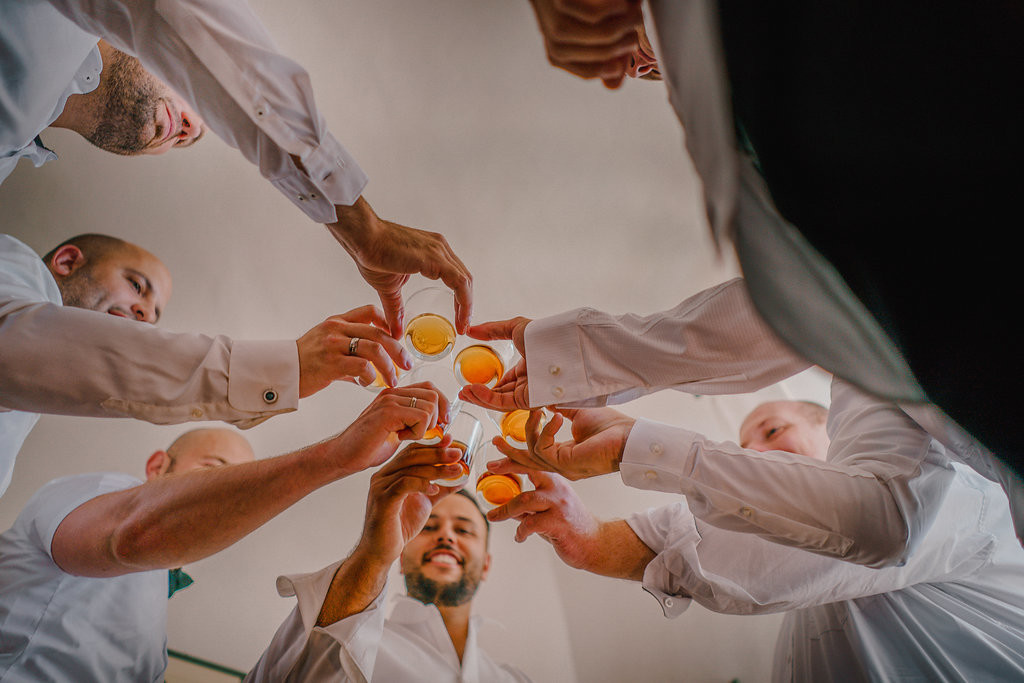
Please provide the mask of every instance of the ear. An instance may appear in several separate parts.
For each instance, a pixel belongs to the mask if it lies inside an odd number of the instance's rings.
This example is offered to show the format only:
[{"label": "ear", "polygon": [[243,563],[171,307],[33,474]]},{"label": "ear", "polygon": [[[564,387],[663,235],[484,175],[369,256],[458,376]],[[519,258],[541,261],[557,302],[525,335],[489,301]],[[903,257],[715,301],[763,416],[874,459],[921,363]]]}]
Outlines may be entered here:
[{"label": "ear", "polygon": [[486,580],[491,566],[491,562],[492,558],[490,553],[488,553],[485,558],[482,569],[481,574],[481,580]]},{"label": "ear", "polygon": [[86,260],[85,254],[76,246],[69,244],[57,249],[48,265],[54,276],[66,277],[85,264]]},{"label": "ear", "polygon": [[166,473],[170,467],[172,462],[170,456],[164,451],[160,450],[155,452],[147,459],[145,471],[147,482]]}]

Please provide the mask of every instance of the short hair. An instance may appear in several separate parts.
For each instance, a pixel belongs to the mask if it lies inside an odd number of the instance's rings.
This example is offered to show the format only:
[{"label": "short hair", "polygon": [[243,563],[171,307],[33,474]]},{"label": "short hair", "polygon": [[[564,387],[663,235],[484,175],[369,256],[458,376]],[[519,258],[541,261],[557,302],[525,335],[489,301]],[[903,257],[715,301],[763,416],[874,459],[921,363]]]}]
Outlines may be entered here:
[{"label": "short hair", "polygon": [[485,524],[486,537],[485,540],[486,544],[489,545],[489,539],[490,523],[485,513],[480,506],[475,496],[463,488],[456,491],[455,494],[460,495],[469,500],[479,512],[483,519]]},{"label": "short hair", "polygon": [[110,254],[126,248],[133,245],[122,239],[104,234],[92,233],[85,233],[70,238],[55,247],[42,258],[48,265],[56,252],[63,247],[69,245],[75,246],[83,252],[87,258],[101,260]]}]

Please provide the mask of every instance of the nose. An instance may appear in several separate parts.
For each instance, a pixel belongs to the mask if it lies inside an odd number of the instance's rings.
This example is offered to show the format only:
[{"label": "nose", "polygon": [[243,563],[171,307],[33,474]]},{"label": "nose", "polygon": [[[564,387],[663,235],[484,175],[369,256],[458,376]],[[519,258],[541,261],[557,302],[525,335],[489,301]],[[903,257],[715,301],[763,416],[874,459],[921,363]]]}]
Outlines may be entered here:
[{"label": "nose", "polygon": [[131,308],[132,313],[136,320],[153,324],[156,322],[156,317],[154,308],[144,303],[134,303]]},{"label": "nose", "polygon": [[183,109],[181,113],[181,120],[182,126],[179,138],[180,141],[196,141],[203,135],[204,129],[204,124],[201,118],[195,113],[187,109]]},{"label": "nose", "polygon": [[450,545],[454,545],[455,535],[451,526],[451,525],[443,524],[438,526],[436,537],[438,541],[445,541]]}]

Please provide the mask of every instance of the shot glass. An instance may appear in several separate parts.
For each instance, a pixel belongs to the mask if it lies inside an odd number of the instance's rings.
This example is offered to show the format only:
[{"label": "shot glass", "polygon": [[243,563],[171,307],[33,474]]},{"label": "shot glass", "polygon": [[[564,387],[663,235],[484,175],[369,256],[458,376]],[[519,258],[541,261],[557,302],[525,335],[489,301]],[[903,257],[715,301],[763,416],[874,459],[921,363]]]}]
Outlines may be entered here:
[{"label": "shot glass", "polygon": [[488,445],[488,449],[479,454],[477,460],[477,465],[474,472],[475,482],[475,495],[482,508],[486,511],[504,504],[519,494],[523,491],[523,477],[518,474],[499,474],[491,472],[486,469],[487,461],[499,458],[500,454],[492,445]]},{"label": "shot glass", "polygon": [[[506,412],[488,411],[488,415],[497,427],[502,437],[509,445],[519,448],[526,448],[527,444],[526,437],[526,426],[530,413],[529,409],[516,409]],[[539,428],[543,427],[549,418],[547,411],[541,408],[542,414]]]},{"label": "shot glass", "polygon": [[434,361],[442,359],[452,351],[457,335],[453,322],[455,318],[451,291],[438,287],[427,287],[412,294],[406,301],[406,324],[403,339],[408,350],[417,358],[427,361]]},{"label": "shot glass", "polygon": [[511,366],[511,362],[516,355],[514,347],[510,341],[503,340],[489,341],[480,341],[462,337],[456,345],[455,356],[453,363],[453,373],[457,382],[462,386],[473,384],[483,384],[492,388]]},{"label": "shot glass", "polygon": [[461,471],[456,477],[435,479],[431,482],[440,486],[454,488],[461,488],[469,479],[475,454],[479,448],[482,439],[483,429],[479,420],[469,413],[460,410],[453,418],[445,433],[452,436],[452,447],[459,448],[462,452],[462,457],[458,462],[461,466]]}]

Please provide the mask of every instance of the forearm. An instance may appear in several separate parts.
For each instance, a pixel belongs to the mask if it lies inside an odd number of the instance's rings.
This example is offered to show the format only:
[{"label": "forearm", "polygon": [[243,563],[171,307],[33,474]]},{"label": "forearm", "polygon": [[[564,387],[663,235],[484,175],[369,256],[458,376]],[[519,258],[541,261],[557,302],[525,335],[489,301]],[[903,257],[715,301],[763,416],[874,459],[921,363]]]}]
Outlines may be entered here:
[{"label": "forearm", "polygon": [[[336,219],[335,205],[351,205],[364,188],[367,179],[354,160],[329,132],[316,106],[308,73],[298,64],[279,53],[268,32],[247,4],[228,0],[192,0],[171,2],[112,0],[50,0],[59,11],[83,29],[140,58],[144,65],[192,104],[214,132],[240,151],[289,199],[315,221],[328,224]],[[291,158],[301,158],[301,169]]]},{"label": "forearm", "polygon": [[594,550],[589,553],[583,563],[577,567],[599,575],[636,581],[642,581],[646,567],[657,555],[646,545],[624,520],[601,521],[594,544]]},{"label": "forearm", "polygon": [[380,594],[386,584],[389,570],[394,561],[382,558],[371,549],[364,548],[360,544],[341,565],[334,576],[316,621],[316,626],[325,627],[365,610]]},{"label": "forearm", "polygon": [[[145,324],[85,310],[37,302],[0,301],[0,374],[5,378],[0,393],[0,404],[8,408],[32,412],[101,417],[133,417],[164,425],[196,420],[223,420],[247,427],[278,413],[296,409],[298,402],[298,355],[293,341],[267,342],[236,342],[226,337],[173,333]],[[46,339],[46,353],[40,353],[39,342]]]},{"label": "forearm", "polygon": [[750,301],[743,280],[736,279],[697,294],[671,310],[647,316],[626,315],[614,316],[587,308],[529,323],[525,334],[531,403],[536,406],[554,404],[599,404],[623,402],[644,394],[667,388],[702,394],[745,393],[772,384],[807,368],[810,364],[798,357],[761,321]]},{"label": "forearm", "polygon": [[329,458],[323,445],[318,444],[296,452],[272,459],[206,470],[158,477],[138,487],[98,497],[77,508],[64,519],[54,537],[52,549],[55,562],[69,573],[87,576],[113,576],[154,569],[176,567],[211,555],[236,542],[314,490],[350,473]]}]

